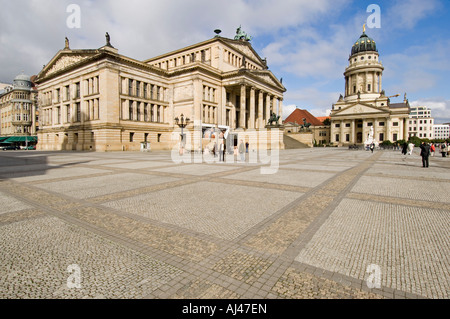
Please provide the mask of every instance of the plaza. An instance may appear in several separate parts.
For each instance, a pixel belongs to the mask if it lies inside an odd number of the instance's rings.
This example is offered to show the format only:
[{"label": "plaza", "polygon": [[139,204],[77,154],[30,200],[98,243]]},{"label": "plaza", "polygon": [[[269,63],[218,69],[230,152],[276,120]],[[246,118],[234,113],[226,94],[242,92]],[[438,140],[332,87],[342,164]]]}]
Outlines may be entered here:
[{"label": "plaza", "polygon": [[[429,169],[423,168],[417,148],[410,157],[393,150],[371,152],[344,148],[280,149],[278,170],[273,174],[260,174],[267,163],[220,162],[212,163],[175,163],[170,151],[128,152],[6,151],[0,153],[0,266],[0,299],[50,298],[79,299],[83,298],[144,299],[300,299],[304,298],[413,299],[419,298],[448,299],[450,288],[449,232],[450,228],[450,160],[431,156]],[[371,269],[376,269],[375,280]]]}]

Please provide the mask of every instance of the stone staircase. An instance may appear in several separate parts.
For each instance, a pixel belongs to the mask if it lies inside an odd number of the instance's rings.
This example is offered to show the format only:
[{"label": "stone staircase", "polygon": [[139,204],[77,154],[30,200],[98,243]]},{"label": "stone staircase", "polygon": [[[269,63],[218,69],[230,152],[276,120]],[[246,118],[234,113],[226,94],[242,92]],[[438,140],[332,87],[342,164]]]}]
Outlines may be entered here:
[{"label": "stone staircase", "polygon": [[290,137],[285,134],[283,134],[283,140],[285,147],[285,149],[299,149],[310,148],[309,146],[296,140],[296,139]]}]

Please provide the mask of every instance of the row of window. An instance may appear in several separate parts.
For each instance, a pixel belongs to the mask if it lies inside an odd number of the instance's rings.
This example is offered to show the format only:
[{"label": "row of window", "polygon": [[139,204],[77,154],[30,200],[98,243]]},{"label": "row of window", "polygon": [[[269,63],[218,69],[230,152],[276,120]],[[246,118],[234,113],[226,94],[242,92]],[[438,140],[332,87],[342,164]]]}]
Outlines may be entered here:
[{"label": "row of window", "polygon": [[[380,127],[384,127],[385,126],[385,122],[378,122],[378,124]],[[396,127],[400,124],[398,122],[394,122],[391,124],[395,127]],[[345,123],[345,127],[348,128],[352,127],[351,126],[351,123]],[[363,124],[361,123],[357,123],[357,127],[360,128],[364,127],[363,126]],[[339,128],[341,127],[340,123],[336,123],[335,126],[335,128]],[[368,122],[367,125],[369,127],[373,126],[373,124],[372,122]]]},{"label": "row of window", "polygon": [[203,105],[203,123],[215,124],[217,119],[217,108],[213,106],[207,105]]},{"label": "row of window", "polygon": [[[225,50],[224,59],[224,61],[238,68],[240,68],[241,67],[243,63],[243,59],[242,57],[235,54],[234,53],[227,50]],[[245,62],[245,66],[243,66],[247,69],[257,69],[257,66],[252,63],[249,62],[244,60]]]},{"label": "row of window", "polygon": [[132,79],[122,78],[121,94],[145,99],[161,101],[165,101],[165,92],[166,88],[157,85],[144,82]]},{"label": "row of window", "polygon": [[216,102],[216,89],[211,87],[205,86],[203,86],[203,100],[206,101],[212,102]]},{"label": "row of window", "polygon": [[[164,115],[166,110],[166,106],[149,103],[138,102],[131,100],[122,100],[122,119],[126,120],[137,121],[164,123],[165,119]],[[126,110],[128,114],[125,113]]]},{"label": "row of window", "polygon": [[204,63],[210,60],[210,49],[206,49],[194,52],[193,52],[163,61],[157,62],[152,65],[161,69],[168,70],[175,67],[181,66],[199,61]]},{"label": "row of window", "polygon": [[[431,120],[419,120],[419,124],[433,124],[433,120],[429,119]],[[415,124],[417,124],[417,120],[412,121],[411,119],[409,122],[410,125]]]},{"label": "row of window", "polygon": [[[81,82],[77,82],[71,85],[66,85],[61,88],[58,88],[52,91],[44,92],[41,94],[41,106],[51,105],[54,101],[56,103],[65,102],[69,101],[73,99],[78,99],[84,96],[88,96],[99,93],[99,76],[95,76],[84,80]],[[82,88],[82,82],[83,84],[83,91]]]},{"label": "row of window", "polygon": [[[129,135],[129,142],[135,142],[135,132],[130,132]],[[142,142],[149,142],[149,133],[144,133],[144,141]],[[161,141],[162,134],[160,133],[158,133],[157,136],[157,143],[160,143]]]}]

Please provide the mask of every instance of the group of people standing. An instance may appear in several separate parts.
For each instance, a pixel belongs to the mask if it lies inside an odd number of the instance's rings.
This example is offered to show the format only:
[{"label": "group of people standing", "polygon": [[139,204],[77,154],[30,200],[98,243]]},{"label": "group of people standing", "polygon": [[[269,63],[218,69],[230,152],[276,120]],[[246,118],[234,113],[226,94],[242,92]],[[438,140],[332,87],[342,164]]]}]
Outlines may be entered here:
[{"label": "group of people standing", "polygon": [[[443,143],[439,144],[422,142],[420,146],[420,151],[421,149],[420,155],[422,158],[422,164],[424,168],[429,168],[429,156],[433,157],[438,149],[441,153],[442,157],[447,157],[450,153],[450,143]],[[402,153],[404,155],[411,155],[414,148],[414,144],[410,142],[403,144]]]},{"label": "group of people standing", "polygon": [[[219,161],[224,163],[225,159],[225,155],[227,152],[225,140],[221,139],[218,146],[215,142],[211,150],[205,148],[205,151],[208,151],[212,153],[214,157],[219,156]],[[227,153],[232,154],[233,154],[236,160],[238,155],[241,162],[245,162],[245,154],[248,153],[249,148],[249,144],[248,142],[244,144],[243,140],[240,140],[239,144],[236,146],[234,146],[234,150],[233,150]]]}]

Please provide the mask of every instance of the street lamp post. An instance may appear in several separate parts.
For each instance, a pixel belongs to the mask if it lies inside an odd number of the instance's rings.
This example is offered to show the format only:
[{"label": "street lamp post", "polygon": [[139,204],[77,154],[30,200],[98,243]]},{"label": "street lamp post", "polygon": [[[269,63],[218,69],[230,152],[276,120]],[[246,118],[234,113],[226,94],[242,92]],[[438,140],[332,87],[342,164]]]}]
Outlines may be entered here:
[{"label": "street lamp post", "polygon": [[177,117],[175,117],[175,124],[179,126],[181,129],[181,135],[180,152],[184,147],[184,142],[185,144],[184,138],[183,129],[189,124],[190,120],[189,118],[185,118],[183,114],[181,114],[180,119]]}]

